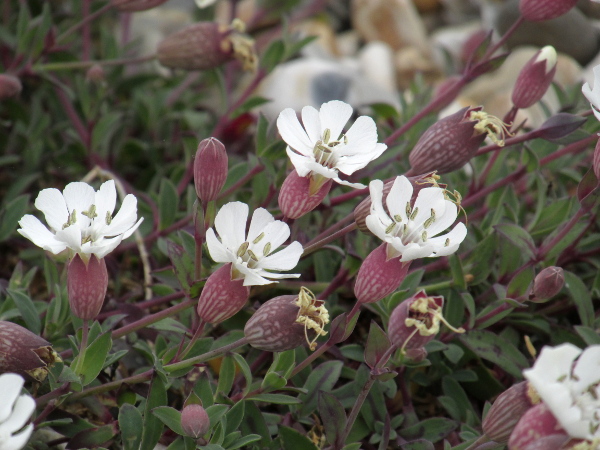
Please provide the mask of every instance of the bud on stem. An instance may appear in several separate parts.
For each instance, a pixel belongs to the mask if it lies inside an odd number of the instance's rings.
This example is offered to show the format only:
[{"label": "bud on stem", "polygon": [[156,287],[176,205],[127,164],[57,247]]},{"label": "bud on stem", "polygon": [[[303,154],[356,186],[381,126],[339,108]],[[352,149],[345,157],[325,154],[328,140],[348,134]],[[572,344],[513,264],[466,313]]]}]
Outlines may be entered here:
[{"label": "bud on stem", "polygon": [[224,145],[217,139],[211,137],[200,142],[194,160],[194,180],[196,192],[198,197],[204,205],[211,201],[216,200],[227,178],[228,168],[228,157]]},{"label": "bud on stem", "polygon": [[104,258],[99,259],[93,254],[86,263],[77,253],[70,262],[67,269],[67,283],[70,307],[74,315],[83,320],[93,320],[99,313],[102,307],[106,294],[108,283],[108,275]]}]

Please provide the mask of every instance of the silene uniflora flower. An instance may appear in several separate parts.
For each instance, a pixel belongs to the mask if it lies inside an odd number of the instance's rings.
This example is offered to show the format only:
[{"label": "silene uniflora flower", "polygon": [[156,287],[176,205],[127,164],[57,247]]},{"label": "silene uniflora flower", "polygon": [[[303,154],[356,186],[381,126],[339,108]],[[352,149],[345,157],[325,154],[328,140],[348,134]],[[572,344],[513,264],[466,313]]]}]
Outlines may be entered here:
[{"label": "silene uniflora flower", "polygon": [[454,201],[450,200],[448,191],[440,187],[434,186],[421,189],[413,205],[411,201],[413,190],[412,185],[405,176],[398,176],[395,181],[383,205],[383,182],[379,180],[372,180],[369,186],[371,198],[371,212],[366,220],[366,224],[370,231],[387,244],[387,259],[399,257],[401,262],[407,262],[418,258],[450,255],[456,251],[466,236],[467,232],[466,226],[462,223],[458,223],[451,231],[443,235],[437,236],[454,223],[458,215],[458,208]]},{"label": "silene uniflora flower", "polygon": [[582,86],[582,91],[584,95],[590,103],[592,107],[592,110],[596,118],[600,121],[600,65],[598,65],[593,68],[594,80],[593,85],[593,89],[587,82]]},{"label": "silene uniflora flower", "polygon": [[593,442],[593,445],[585,448],[600,448],[600,345],[594,345],[582,350],[568,342],[556,347],[544,347],[541,352],[533,367],[522,372],[525,377],[537,392],[540,398],[557,420],[560,425],[571,438],[580,439]]},{"label": "silene uniflora flower", "polygon": [[29,424],[24,429],[23,427],[35,410],[35,402],[33,398],[26,394],[20,395],[24,384],[24,379],[20,375],[13,373],[6,373],[0,376],[0,449],[5,450],[18,450],[23,448],[27,443],[33,431],[33,424]]},{"label": "silene uniflora flower", "polygon": [[277,120],[278,129],[284,141],[288,144],[287,153],[299,176],[304,177],[311,176],[310,191],[312,196],[330,179],[338,183],[356,188],[364,188],[362,184],[345,181],[339,178],[339,172],[349,176],[381,155],[388,146],[377,142],[377,131],[375,121],[367,116],[360,116],[344,135],[343,130],[353,111],[351,106],[343,102],[335,100],[323,104],[319,111],[309,105],[302,109],[302,127],[294,110],[289,108],[282,111]]},{"label": "silene uniflora flower", "polygon": [[116,192],[114,180],[109,180],[102,184],[99,190],[95,191],[93,187],[83,182],[69,183],[61,193],[58,189],[52,188],[42,190],[35,201],[35,207],[44,214],[49,229],[38,219],[32,215],[25,215],[19,222],[21,228],[17,231],[38,246],[55,254],[57,254],[69,248],[71,254],[79,254],[86,262],[92,254],[101,259],[117,247],[122,240],[132,235],[144,218],[137,219],[137,201],[134,195],[128,194],[123,200],[120,210],[113,216],[116,204]]},{"label": "silene uniflora flower", "polygon": [[286,271],[291,270],[296,266],[303,251],[302,246],[299,242],[295,241],[282,250],[275,252],[290,236],[290,230],[288,224],[277,220],[264,208],[258,208],[253,213],[248,232],[246,234],[246,223],[249,211],[248,206],[240,202],[232,202],[225,205],[220,209],[215,218],[215,226],[219,239],[212,228],[207,229],[206,240],[211,258],[216,262],[225,263],[231,263],[231,280],[244,279],[243,286],[260,285],[274,283],[273,279],[300,277],[300,274],[280,274],[272,271]]}]

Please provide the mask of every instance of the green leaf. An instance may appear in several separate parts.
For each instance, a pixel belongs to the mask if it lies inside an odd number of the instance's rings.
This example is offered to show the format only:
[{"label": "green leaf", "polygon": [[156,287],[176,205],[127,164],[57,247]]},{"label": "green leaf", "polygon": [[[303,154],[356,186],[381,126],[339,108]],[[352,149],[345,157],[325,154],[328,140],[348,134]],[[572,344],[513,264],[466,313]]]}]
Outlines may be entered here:
[{"label": "green leaf", "polygon": [[528,292],[529,288],[534,280],[535,274],[533,267],[527,267],[516,274],[510,281],[507,287],[507,296],[512,299],[516,299],[524,295]]},{"label": "green leaf", "polygon": [[589,327],[593,327],[595,316],[593,303],[589,292],[586,286],[576,274],[565,270],[564,273],[565,281],[565,285],[577,309],[582,325]]},{"label": "green leaf", "polygon": [[220,369],[216,395],[220,393],[226,396],[228,395],[232,387],[235,376],[235,366],[233,358],[230,354],[223,356]]},{"label": "green leaf", "polygon": [[597,331],[591,328],[583,326],[574,326],[576,332],[580,335],[587,345],[595,345],[600,344],[600,336]]},{"label": "green leaf", "polygon": [[122,445],[124,450],[138,450],[142,438],[143,422],[142,416],[139,410],[133,405],[128,403],[124,403],[119,410],[118,420],[121,433]]},{"label": "green leaf", "polygon": [[317,450],[317,448],[310,439],[296,430],[292,428],[284,426],[279,426],[279,435],[281,439],[282,443],[282,450]]},{"label": "green leaf", "polygon": [[29,330],[39,336],[41,329],[41,320],[33,302],[29,296],[22,292],[11,289],[6,289],[7,292],[18,309]]},{"label": "green leaf", "polygon": [[160,419],[162,423],[163,423],[173,431],[178,434],[184,436],[188,436],[183,430],[181,424],[181,412],[171,407],[165,406],[160,406],[152,409],[152,414],[153,414]]},{"label": "green leaf", "polygon": [[152,414],[153,409],[167,404],[167,395],[165,387],[161,378],[157,373],[154,373],[152,379],[149,393],[145,403],[144,414],[144,419],[141,449],[153,449],[158,442],[163,432],[163,423],[158,417]]},{"label": "green leaf", "polygon": [[110,141],[120,125],[121,127],[123,123],[122,112],[112,111],[104,114],[95,125],[92,132],[91,143],[92,149],[97,152],[105,155],[110,147]]},{"label": "green leaf", "polygon": [[513,345],[496,334],[485,330],[471,330],[459,337],[460,341],[480,357],[489,361],[497,365],[510,374],[519,379],[522,379],[522,370],[529,366],[528,362],[524,355]]},{"label": "green leaf", "polygon": [[249,400],[260,401],[269,403],[286,405],[297,404],[302,403],[299,399],[295,397],[283,394],[258,394],[246,398]]},{"label": "green leaf", "polygon": [[158,203],[160,220],[160,230],[164,229],[174,222],[178,209],[179,197],[176,186],[168,179],[163,178],[160,186]]},{"label": "green leaf", "polygon": [[18,221],[23,217],[27,210],[29,203],[30,197],[28,194],[24,194],[17,197],[5,205],[0,212],[0,242],[1,242],[9,238],[15,231],[18,225]]},{"label": "green leaf", "polygon": [[287,385],[287,379],[282,375],[278,373],[274,372],[268,372],[265,376],[261,384],[261,390],[264,392],[268,392],[272,391],[277,390]]},{"label": "green leaf", "polygon": [[186,252],[183,247],[170,240],[167,240],[167,247],[169,258],[171,261],[176,276],[183,291],[189,295],[190,287],[194,280],[194,263],[193,256]]},{"label": "green leaf", "polygon": [[502,235],[519,248],[520,251],[529,259],[533,258],[535,253],[536,247],[534,241],[526,230],[515,224],[504,223],[493,226],[495,230]]},{"label": "green leaf", "polygon": [[69,441],[66,448],[82,449],[80,448],[97,448],[110,441],[118,434],[116,423],[96,428],[88,428],[75,434]]},{"label": "green leaf", "polygon": [[259,106],[272,101],[272,100],[264,97],[258,96],[254,96],[245,101],[239,108],[235,110],[231,116],[233,119]]},{"label": "green leaf", "polygon": [[[109,351],[112,347],[112,337],[110,331],[101,335],[90,344],[85,350],[81,367],[81,374],[82,383],[84,386],[94,381],[104,366],[105,361]],[[77,361],[81,355],[78,355],[77,359],[74,362],[72,367],[78,368]]]},{"label": "green leaf", "polygon": [[256,406],[254,402],[247,402],[245,409],[245,413],[244,418],[240,427],[240,430],[244,436],[251,435],[255,433],[259,434],[262,438],[258,447],[263,448],[270,445],[271,439],[269,431],[263,415],[259,408]]},{"label": "green leaf", "polygon": [[244,417],[245,410],[245,406],[246,402],[242,400],[232,406],[232,407],[226,414],[227,421],[227,425],[225,430],[225,434],[229,434],[237,430]]},{"label": "green leaf", "polygon": [[460,289],[466,289],[466,282],[461,260],[457,253],[454,253],[448,258],[452,275],[454,286]]},{"label": "green leaf", "polygon": [[271,42],[271,43],[263,55],[261,62],[262,67],[267,71],[265,72],[271,72],[279,63],[283,61],[285,54],[285,46],[282,40],[276,40]]},{"label": "green leaf", "polygon": [[247,448],[248,444],[261,440],[263,438],[259,435],[255,434],[250,434],[245,436],[238,439],[231,444],[227,446],[227,450],[232,450],[244,447]]},{"label": "green leaf", "polygon": [[307,389],[308,393],[299,397],[303,404],[298,412],[300,417],[304,417],[309,415],[317,408],[318,394],[319,391],[330,392],[340,376],[343,365],[343,361],[328,361],[323,363],[311,372],[302,388]]},{"label": "green leaf", "polygon": [[229,406],[221,404],[215,404],[213,405],[205,408],[205,409],[210,420],[211,428],[215,427],[228,410]]},{"label": "green leaf", "polygon": [[318,401],[318,408],[320,416],[324,426],[327,440],[332,446],[339,447],[344,444],[343,440],[347,419],[344,408],[336,397],[329,393],[320,391]]},{"label": "green leaf", "polygon": [[[373,369],[378,364],[388,349],[390,348],[391,344],[387,335],[373,320],[371,324],[365,348],[364,356],[366,364]],[[384,360],[382,364],[387,363]]]},{"label": "green leaf", "polygon": [[234,352],[232,355],[241,371],[244,376],[246,384],[242,392],[244,396],[248,393],[253,379],[250,367],[249,366],[244,357],[239,354]]},{"label": "green leaf", "polygon": [[419,435],[423,440],[435,443],[441,440],[458,427],[459,423],[453,420],[442,418],[430,418],[412,426],[404,429],[399,433],[403,436]]}]

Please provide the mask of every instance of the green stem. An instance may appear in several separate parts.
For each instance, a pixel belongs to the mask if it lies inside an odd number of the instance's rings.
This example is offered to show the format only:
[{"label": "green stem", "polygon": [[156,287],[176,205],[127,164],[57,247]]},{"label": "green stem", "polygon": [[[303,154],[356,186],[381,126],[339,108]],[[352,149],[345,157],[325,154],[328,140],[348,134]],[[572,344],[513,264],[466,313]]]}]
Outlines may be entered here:
[{"label": "green stem", "polygon": [[427,292],[432,291],[436,291],[440,289],[444,289],[453,287],[454,285],[454,280],[447,280],[440,282],[431,284],[419,287],[419,290],[424,290]]},{"label": "green stem", "polygon": [[178,370],[187,368],[195,364],[207,361],[244,345],[248,343],[246,337],[244,337],[230,344],[223,347],[219,348],[198,356],[184,360],[180,362],[170,364],[165,366],[164,369],[168,372],[173,372]]},{"label": "green stem", "polygon": [[205,323],[201,318],[200,321],[192,338],[188,344],[179,357],[181,358],[185,358],[185,357],[189,352],[199,337],[201,336],[204,329]]},{"label": "green stem", "polygon": [[85,389],[80,392],[72,394],[69,398],[69,401],[75,401],[88,396],[95,395],[110,391],[114,389],[118,389],[122,384],[134,384],[150,380],[155,369],[150,369],[148,371],[122,379],[102,384]]},{"label": "green stem", "polygon": [[111,9],[112,5],[110,1],[108,3],[93,13],[85,16],[84,19],[79,22],[57,37],[56,42],[58,45],[67,37],[73,33],[86,24],[103,14],[110,9]]},{"label": "green stem", "polygon": [[47,71],[56,71],[80,69],[88,69],[94,65],[107,66],[134,64],[150,61],[155,59],[156,55],[152,55],[135,58],[125,58],[109,60],[86,61],[82,61],[58,63],[37,64],[32,67],[32,70],[36,72]]},{"label": "green stem", "polygon": [[83,320],[82,331],[82,339],[80,345],[80,350],[79,354],[77,358],[77,363],[74,372],[80,375],[82,367],[88,342],[89,326],[88,320]]},{"label": "green stem", "polygon": [[311,245],[305,247],[303,252],[302,257],[304,257],[326,245],[331,242],[335,240],[356,229],[357,229],[357,223],[353,222],[340,230],[325,238]]}]

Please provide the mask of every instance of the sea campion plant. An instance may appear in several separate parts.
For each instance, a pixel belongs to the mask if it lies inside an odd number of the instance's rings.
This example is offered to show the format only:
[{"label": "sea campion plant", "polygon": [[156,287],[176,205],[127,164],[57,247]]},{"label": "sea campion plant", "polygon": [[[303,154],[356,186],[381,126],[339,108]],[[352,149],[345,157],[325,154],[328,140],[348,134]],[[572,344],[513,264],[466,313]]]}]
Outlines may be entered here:
[{"label": "sea campion plant", "polygon": [[[434,70],[427,52],[393,42],[359,45],[354,32],[367,41],[426,33],[412,2],[281,2],[195,1],[199,8],[188,14],[172,13],[170,3],[159,0],[92,0],[52,2],[5,1],[0,9],[0,246],[0,449],[40,448],[205,449],[486,449],[596,449],[599,444],[599,350],[600,237],[598,218],[600,159],[600,67],[588,84],[560,85],[563,58],[548,44],[509,68],[515,79],[498,104],[473,104],[468,93],[482,76],[498,76],[521,25],[579,15],[573,0],[520,0],[517,19],[503,35],[484,30],[469,38],[460,59]],[[282,64],[336,54],[345,73],[298,73],[305,84],[267,99]],[[274,113],[263,106],[274,99],[282,106]],[[447,5],[442,1],[435,20],[444,20]],[[384,104],[367,96],[382,88]],[[165,25],[172,18],[184,17],[179,25]],[[398,74],[401,84],[387,86]]]}]

